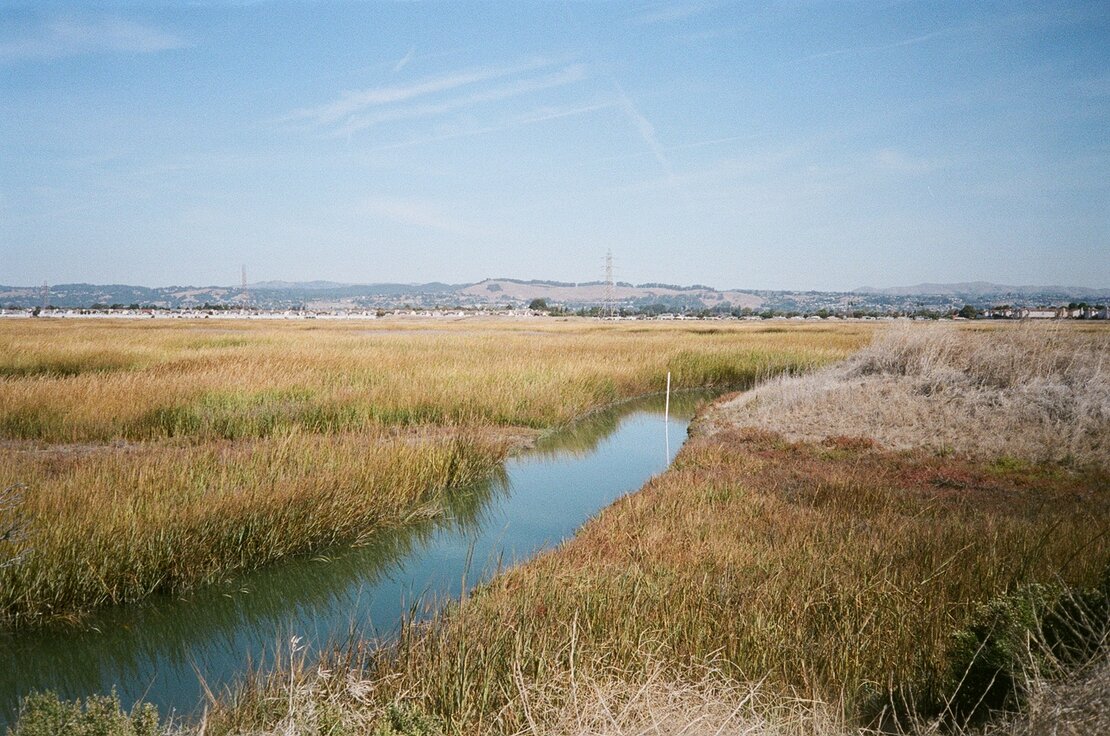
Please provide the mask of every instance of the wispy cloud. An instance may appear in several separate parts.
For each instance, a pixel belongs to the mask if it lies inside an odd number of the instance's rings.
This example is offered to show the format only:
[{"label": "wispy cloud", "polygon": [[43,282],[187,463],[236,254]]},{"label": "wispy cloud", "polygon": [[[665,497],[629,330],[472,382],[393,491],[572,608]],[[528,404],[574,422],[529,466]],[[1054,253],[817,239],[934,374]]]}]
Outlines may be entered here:
[{"label": "wispy cloud", "polygon": [[492,125],[472,127],[431,136],[417,138],[376,147],[372,151],[379,152],[430,144],[461,138],[473,137],[501,132],[521,127],[557,119],[577,116],[602,110],[620,107],[621,103],[614,101],[604,101],[581,106],[561,107],[541,107],[522,114],[516,115]]},{"label": "wispy cloud", "polygon": [[416,47],[412,46],[406,54],[400,59],[399,59],[392,69],[395,74],[405,68],[412,60],[415,54]]},{"label": "wispy cloud", "polygon": [[374,196],[361,203],[361,210],[367,214],[400,224],[440,232],[459,237],[467,238],[490,235],[489,229],[464,220],[450,213],[448,208],[441,203],[428,200],[386,196]]},{"label": "wispy cloud", "polygon": [[720,3],[714,2],[690,2],[692,3],[662,4],[648,9],[634,17],[634,22],[643,25],[671,22],[685,19],[703,13],[716,7]]},{"label": "wispy cloud", "polygon": [[685,33],[680,36],[684,41],[698,43],[702,43],[739,35],[742,32],[750,30],[750,26],[730,25],[699,31]]},{"label": "wispy cloud", "polygon": [[94,20],[81,20],[61,18],[49,21],[32,33],[21,38],[0,42],[0,60],[46,60],[64,57],[96,53],[151,53],[184,47],[191,45],[178,36],[154,27],[125,19],[109,18]]},{"label": "wispy cloud", "polygon": [[425,78],[407,85],[387,86],[346,92],[331,102],[316,107],[297,109],[285,117],[286,121],[299,120],[309,121],[320,125],[330,125],[341,121],[349,116],[374,107],[399,103],[488,81],[517,75],[528,71],[550,66],[555,62],[544,59],[536,59],[516,65],[475,68]]},{"label": "wispy cloud", "polygon": [[950,165],[947,160],[911,156],[897,149],[889,148],[877,150],[873,155],[873,162],[878,168],[905,174],[923,174],[932,172]]},{"label": "wispy cloud", "polygon": [[[747,141],[754,140],[762,136],[756,134],[745,134],[693,141],[665,147],[663,151],[672,152],[721,145],[742,140]],[[604,157],[581,162],[577,166],[586,166],[640,158],[653,155],[649,150],[635,153]]]},{"label": "wispy cloud", "polygon": [[662,145],[659,140],[654,126],[640,111],[614,76],[610,78],[618,93],[622,109],[626,116],[634,126],[643,141],[668,176],[673,179],[674,175],[674,169]]},{"label": "wispy cloud", "polygon": [[674,175],[665,175],[613,188],[613,192],[625,194],[632,192],[672,193],[677,190],[683,193],[689,201],[714,202],[733,200],[738,191],[750,192],[758,190],[760,186],[789,179],[792,186],[798,186],[799,181],[811,181],[815,174],[812,166],[813,158],[808,144],[782,144],[772,140],[760,145],[746,146],[738,153],[707,162]]},{"label": "wispy cloud", "polygon": [[428,103],[380,111],[374,114],[351,116],[344,125],[333,133],[337,136],[349,135],[381,123],[409,119],[417,119],[437,116],[483,103],[493,102],[575,83],[586,78],[587,70],[585,65],[575,64],[550,74],[528,78],[496,86],[438,103]]},{"label": "wispy cloud", "polygon": [[759,136],[750,133],[748,134],[737,135],[707,139],[690,142],[669,147],[666,150],[672,151],[711,146],[742,140],[751,140]]},{"label": "wispy cloud", "polygon": [[537,123],[562,118],[574,116],[616,107],[617,103],[611,102],[600,102],[583,106],[569,107],[544,107],[513,117],[502,127],[506,128]]},{"label": "wispy cloud", "polygon": [[801,57],[798,61],[802,62],[841,56],[861,55],[875,53],[912,46],[959,33],[964,29],[952,28],[935,31],[885,44],[842,48]]}]

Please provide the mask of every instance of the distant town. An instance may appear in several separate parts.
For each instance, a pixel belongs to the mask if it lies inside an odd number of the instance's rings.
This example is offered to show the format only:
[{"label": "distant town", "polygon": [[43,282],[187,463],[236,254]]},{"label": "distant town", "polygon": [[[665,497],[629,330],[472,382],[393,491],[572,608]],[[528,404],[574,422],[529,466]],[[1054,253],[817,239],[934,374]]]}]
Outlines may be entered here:
[{"label": "distant town", "polygon": [[332,282],[264,282],[223,287],[149,287],[121,285],[64,284],[33,287],[0,286],[0,316],[47,318],[82,317],[312,319],[371,319],[387,317],[570,316],[621,319],[795,319],[949,319],[1110,320],[1110,290],[1079,287],[1002,286],[988,283],[935,284],[879,289],[865,287],[849,292],[742,290],[718,290],[704,285],[682,286],[659,283],[526,281],[515,279],[489,279],[472,284],[347,284]]}]

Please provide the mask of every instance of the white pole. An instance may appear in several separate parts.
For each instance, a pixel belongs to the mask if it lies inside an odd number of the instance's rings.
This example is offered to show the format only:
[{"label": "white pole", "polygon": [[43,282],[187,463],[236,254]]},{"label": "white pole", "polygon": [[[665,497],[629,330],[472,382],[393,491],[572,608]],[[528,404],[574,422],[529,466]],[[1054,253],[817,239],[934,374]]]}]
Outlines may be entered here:
[{"label": "white pole", "polygon": [[671,374],[669,371],[667,374],[666,387],[665,410],[665,422],[669,422],[669,404],[671,385]]},{"label": "white pole", "polygon": [[665,465],[669,464],[670,460],[669,441],[669,406],[671,379],[671,375],[669,371],[667,374],[667,381],[665,403]]}]

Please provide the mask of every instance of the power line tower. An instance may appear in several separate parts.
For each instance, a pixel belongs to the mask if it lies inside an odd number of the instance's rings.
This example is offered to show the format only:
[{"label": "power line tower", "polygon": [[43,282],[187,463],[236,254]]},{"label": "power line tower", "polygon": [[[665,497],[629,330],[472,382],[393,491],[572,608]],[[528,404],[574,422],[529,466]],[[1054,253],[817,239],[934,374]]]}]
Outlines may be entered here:
[{"label": "power line tower", "polygon": [[611,318],[615,316],[615,285],[613,271],[613,259],[611,250],[607,250],[605,258],[605,273],[604,304],[603,315]]},{"label": "power line tower", "polygon": [[49,295],[50,295],[48,283],[46,280],[44,280],[41,289],[41,308],[44,312],[48,308],[49,304]]},{"label": "power line tower", "polygon": [[244,309],[250,306],[250,297],[247,285],[247,276],[245,263],[241,267],[241,293],[240,298],[241,304]]}]

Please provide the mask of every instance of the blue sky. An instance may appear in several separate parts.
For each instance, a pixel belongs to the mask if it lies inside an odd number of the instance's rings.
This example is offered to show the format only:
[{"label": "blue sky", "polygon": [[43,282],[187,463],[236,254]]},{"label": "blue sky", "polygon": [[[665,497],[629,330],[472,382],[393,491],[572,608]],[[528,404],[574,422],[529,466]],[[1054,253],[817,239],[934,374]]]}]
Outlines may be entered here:
[{"label": "blue sky", "polygon": [[191,4],[13,3],[0,0],[0,283],[234,284],[244,263],[251,280],[470,281],[496,276],[574,281],[600,279],[606,249],[612,249],[619,280],[703,283],[719,287],[832,289],[980,279],[1005,283],[1110,286],[1110,3],[720,2],[305,3],[204,1]]}]

